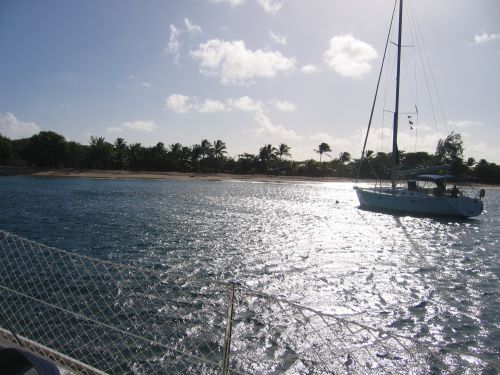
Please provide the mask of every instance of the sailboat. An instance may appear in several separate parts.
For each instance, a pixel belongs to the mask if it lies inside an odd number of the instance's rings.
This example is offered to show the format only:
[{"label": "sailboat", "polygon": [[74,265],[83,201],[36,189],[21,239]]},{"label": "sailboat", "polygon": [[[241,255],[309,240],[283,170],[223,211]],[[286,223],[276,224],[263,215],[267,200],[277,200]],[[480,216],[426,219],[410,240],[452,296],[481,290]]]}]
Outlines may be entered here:
[{"label": "sailboat", "polygon": [[[468,218],[480,215],[483,210],[483,198],[485,194],[483,189],[471,193],[465,189],[459,189],[457,185],[458,179],[448,173],[449,167],[445,165],[422,169],[407,171],[398,171],[398,148],[397,144],[398,128],[401,55],[401,47],[403,11],[403,0],[399,0],[399,19],[397,52],[395,107],[393,121],[393,130],[391,168],[391,186],[383,186],[379,184],[370,188],[355,186],[355,190],[362,208],[379,211],[394,211],[427,216],[442,215]],[[372,119],[385,56],[385,51],[371,112],[368,130]],[[404,186],[397,186],[397,180],[402,177],[410,177]],[[360,168],[365,156],[365,151],[368,135],[367,131],[361,159]],[[453,188],[446,188],[449,183],[453,183]],[[390,34],[390,30],[386,44],[386,52]]]}]

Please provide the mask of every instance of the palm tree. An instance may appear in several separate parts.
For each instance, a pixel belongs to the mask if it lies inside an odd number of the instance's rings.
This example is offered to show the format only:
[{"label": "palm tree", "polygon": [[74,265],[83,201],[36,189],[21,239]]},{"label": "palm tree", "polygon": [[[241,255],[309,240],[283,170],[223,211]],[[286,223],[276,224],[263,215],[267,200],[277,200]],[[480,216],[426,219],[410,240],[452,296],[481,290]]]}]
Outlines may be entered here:
[{"label": "palm tree", "polygon": [[168,157],[172,166],[175,171],[179,171],[182,168],[181,165],[183,163],[182,156],[182,151],[183,147],[182,144],[178,143],[174,143],[169,146]]},{"label": "palm tree", "polygon": [[472,167],[476,164],[477,164],[476,160],[474,159],[476,158],[470,157],[467,160],[467,166]]},{"label": "palm tree", "polygon": [[89,144],[88,155],[92,168],[105,169],[109,169],[110,162],[112,161],[113,145],[107,142],[104,137],[91,136]]},{"label": "palm tree", "polygon": [[339,159],[340,163],[344,164],[349,162],[351,160],[351,156],[349,152],[341,152],[339,156]]},{"label": "palm tree", "polygon": [[259,149],[259,159],[264,163],[265,163],[266,168],[266,172],[268,169],[268,164],[270,160],[276,158],[275,149],[271,144],[268,144]]},{"label": "palm tree", "polygon": [[328,144],[324,142],[319,145],[317,150],[315,150],[320,156],[320,163],[322,159],[322,154],[326,152],[330,152],[332,151],[329,145]]},{"label": "palm tree", "polygon": [[282,159],[282,157],[285,156],[291,156],[290,151],[291,148],[287,145],[283,143],[281,143],[276,150],[276,153],[279,157],[281,161]]},{"label": "palm tree", "polygon": [[224,156],[223,155],[227,153],[226,148],[226,143],[220,140],[218,140],[213,142],[213,153],[215,158],[220,159]]},{"label": "palm tree", "polygon": [[182,150],[182,144],[178,143],[174,143],[169,146],[170,150],[171,153],[175,155],[181,152]]},{"label": "palm tree", "polygon": [[158,142],[157,144],[149,149],[149,167],[155,170],[164,170],[166,165],[167,157],[167,151],[164,144],[162,142]]},{"label": "palm tree", "polygon": [[115,165],[116,168],[120,169],[124,169],[127,163],[127,158],[128,146],[126,142],[123,138],[117,138],[114,143],[113,157]]},{"label": "palm tree", "polygon": [[142,147],[141,143],[134,143],[129,145],[128,152],[129,167],[132,169],[137,170],[144,169],[143,147]]},{"label": "palm tree", "polygon": [[202,159],[204,159],[211,154],[212,151],[211,144],[207,139],[203,139],[201,142],[200,147],[200,151],[201,151],[200,155]]},{"label": "palm tree", "polygon": [[196,144],[192,146],[191,151],[191,165],[193,169],[197,169],[198,167],[198,163],[200,158],[203,154],[202,146],[200,145]]},{"label": "palm tree", "polygon": [[259,153],[259,159],[262,161],[266,161],[271,159],[275,157],[275,148],[270,144],[268,144],[260,148]]}]

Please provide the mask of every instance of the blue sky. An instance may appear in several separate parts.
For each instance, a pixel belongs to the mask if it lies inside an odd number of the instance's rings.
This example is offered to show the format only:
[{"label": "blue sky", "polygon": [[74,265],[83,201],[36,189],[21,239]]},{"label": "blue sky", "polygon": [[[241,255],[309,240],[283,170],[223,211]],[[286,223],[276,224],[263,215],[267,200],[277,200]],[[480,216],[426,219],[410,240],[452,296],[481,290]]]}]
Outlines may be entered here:
[{"label": "blue sky", "polygon": [[[394,0],[179,0],[165,1],[109,0],[65,1],[5,0],[0,3],[0,46],[2,53],[0,75],[0,133],[13,138],[29,136],[41,130],[54,130],[72,140],[87,143],[90,135],[103,136],[111,142],[118,137],[148,145],[161,141],[168,145],[177,141],[189,146],[204,139],[225,141],[232,157],[244,152],[256,153],[261,145],[285,143],[292,147],[292,155],[295,160],[316,157],[314,149],[321,141],[332,145],[334,157],[343,150],[359,156]],[[406,114],[401,117],[400,148],[410,151],[420,150],[433,151],[439,138],[453,130],[462,133],[468,155],[500,163],[500,2],[496,0],[425,0],[413,1],[407,0],[403,44],[415,47],[404,47],[402,111],[414,112],[416,103],[419,114],[412,114],[413,130],[409,127]],[[382,93],[375,117],[369,148],[379,151],[390,151],[390,113],[382,111],[393,109],[393,81],[384,73]],[[412,34],[417,28],[418,24],[422,38],[423,62],[430,61],[432,72],[427,71],[427,83],[421,71],[417,43]],[[433,87],[438,86],[439,98],[432,89],[432,107],[427,98],[427,86]]]}]

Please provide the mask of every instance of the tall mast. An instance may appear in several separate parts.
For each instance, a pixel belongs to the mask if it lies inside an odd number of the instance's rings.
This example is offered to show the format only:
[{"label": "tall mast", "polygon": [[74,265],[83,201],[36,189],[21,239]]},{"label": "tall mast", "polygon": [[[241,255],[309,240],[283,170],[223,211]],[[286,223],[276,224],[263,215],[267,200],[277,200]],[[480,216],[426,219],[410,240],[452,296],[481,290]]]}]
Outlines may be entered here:
[{"label": "tall mast", "polygon": [[401,47],[402,31],[403,7],[403,0],[400,0],[399,15],[399,23],[398,38],[397,51],[397,66],[396,87],[395,110],[394,114],[393,127],[393,141],[392,154],[391,177],[391,181],[393,189],[396,185],[396,170],[399,163],[398,151],[397,142],[398,124],[399,108],[399,98],[400,76]]}]

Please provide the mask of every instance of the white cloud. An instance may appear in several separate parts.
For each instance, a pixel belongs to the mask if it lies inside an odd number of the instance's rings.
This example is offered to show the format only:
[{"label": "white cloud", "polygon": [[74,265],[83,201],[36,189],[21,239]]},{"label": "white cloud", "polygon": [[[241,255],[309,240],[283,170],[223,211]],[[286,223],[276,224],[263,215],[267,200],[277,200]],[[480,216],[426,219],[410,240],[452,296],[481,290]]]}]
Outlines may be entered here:
[{"label": "white cloud", "polygon": [[167,109],[177,113],[185,113],[189,111],[191,109],[192,105],[189,103],[190,99],[189,97],[184,95],[178,94],[171,94],[166,100],[166,107]]},{"label": "white cloud", "polygon": [[123,129],[119,127],[114,126],[112,127],[107,127],[107,132],[110,133],[119,133],[123,131]]},{"label": "white cloud", "polygon": [[[206,99],[200,104],[196,98],[178,94],[172,94],[167,98],[166,103],[167,109],[177,113],[187,113],[191,111],[202,113],[210,113],[225,112],[235,110],[246,112],[255,112],[254,118],[260,126],[254,130],[257,135],[265,135],[285,139],[303,139],[304,137],[299,135],[293,130],[286,129],[282,124],[275,125],[264,112],[265,103],[246,96],[238,98],[228,98],[225,102],[218,100]],[[287,101],[276,100],[271,102],[281,111],[294,111],[297,106]],[[124,127],[131,127],[123,124]]]},{"label": "white cloud", "polygon": [[122,127],[133,130],[148,132],[152,132],[158,128],[158,126],[153,122],[155,121],[135,121],[133,122],[126,122],[121,125]]},{"label": "white cloud", "polygon": [[180,55],[181,42],[180,35],[180,31],[175,25],[171,24],[170,25],[170,32],[169,41],[167,47],[165,51],[167,54],[167,52],[173,55],[175,59],[176,62],[178,62]]},{"label": "white cloud", "polygon": [[278,72],[287,73],[295,70],[295,59],[291,59],[283,56],[280,52],[268,52],[260,50],[254,51],[247,49],[243,41],[232,41],[230,42],[217,39],[212,39],[200,45],[196,51],[192,51],[191,54],[194,59],[199,61],[200,66],[200,70],[203,74],[215,76],[219,77],[222,83],[227,84],[252,84],[255,78],[266,77],[274,77]]},{"label": "white cloud", "polygon": [[[417,142],[415,144],[415,132],[410,130],[398,131],[398,145],[400,150],[404,150],[408,152],[421,151],[425,151],[431,154],[435,153],[437,144],[441,136],[437,134],[433,127],[427,132],[420,132],[422,126],[420,124]],[[491,144],[487,144],[484,142],[473,140],[471,136],[461,131],[464,142],[464,153],[466,157],[472,156],[477,160],[484,158],[490,162],[500,163],[500,147],[495,145],[494,138]],[[369,140],[368,149],[377,151],[390,152],[392,145],[392,130],[379,128],[371,131]],[[472,124],[465,126],[480,126],[484,124],[470,121],[458,121],[452,123]],[[354,141],[351,149],[360,152],[361,148],[361,142],[355,147]],[[364,138],[365,129],[360,129],[359,135],[358,139]]]},{"label": "white cloud", "polygon": [[234,98],[230,98],[224,101],[219,100],[207,99],[200,103],[197,98],[179,94],[171,94],[166,100],[166,107],[167,109],[177,113],[186,113],[193,111],[204,113],[227,112],[233,109],[247,112],[252,111],[256,111],[264,107],[264,105],[261,101],[257,101],[247,96],[244,96],[236,99]]},{"label": "white cloud", "polygon": [[14,114],[8,112],[4,114],[0,113],[0,134],[11,139],[16,139],[29,137],[41,131],[40,127],[36,123],[32,122],[23,122],[18,120]]},{"label": "white cloud", "polygon": [[487,34],[485,31],[483,34],[479,35],[475,35],[474,40],[475,43],[478,44],[484,44],[495,41],[499,41],[500,39],[500,35],[498,34]]},{"label": "white cloud", "polygon": [[187,18],[184,18],[184,28],[180,28],[170,23],[170,32],[169,41],[164,53],[169,53],[174,56],[175,62],[179,64],[180,54],[181,48],[183,43],[182,40],[182,35],[187,34],[191,37],[198,34],[201,34],[202,31],[201,27],[195,24]]},{"label": "white cloud", "polygon": [[303,73],[308,75],[318,73],[321,71],[318,67],[314,65],[308,64],[309,65],[304,65],[301,69],[301,70]]},{"label": "white cloud", "polygon": [[259,5],[263,8],[265,12],[273,14],[280,10],[283,6],[285,1],[281,0],[256,0]]},{"label": "white cloud", "polygon": [[459,121],[448,121],[448,125],[455,128],[462,129],[473,127],[482,126],[483,124],[484,123],[474,121],[466,120],[461,120]]},{"label": "white cloud", "polygon": [[232,6],[233,7],[237,7],[235,6],[241,5],[246,1],[244,0],[210,0],[210,2],[215,3],[226,3]]},{"label": "white cloud", "polygon": [[272,106],[283,112],[291,112],[296,110],[297,106],[289,101],[276,99],[269,101],[266,103],[260,100],[256,100],[248,96],[243,96],[239,98],[229,98],[224,100],[206,99],[202,101],[194,97],[190,97],[186,95],[178,94],[171,94],[166,100],[166,109],[178,113],[187,113],[192,111],[202,113],[211,113],[235,111],[250,112],[263,112]]},{"label": "white cloud", "polygon": [[284,36],[279,35],[275,33],[272,31],[270,31],[269,34],[270,39],[276,44],[285,45],[287,44],[287,38]]},{"label": "white cloud", "polygon": [[257,101],[247,96],[244,96],[237,99],[228,99],[228,103],[234,108],[238,110],[250,112],[248,111],[256,111],[263,108],[263,104],[261,101]]},{"label": "white cloud", "polygon": [[493,162],[499,164],[500,164],[500,147],[496,146],[487,145],[487,144],[483,142],[475,143],[463,142],[465,143],[464,147],[466,155],[474,157],[478,161],[481,159],[485,159],[489,162]]},{"label": "white cloud", "polygon": [[193,23],[188,18],[184,18],[184,21],[186,28],[185,32],[189,33],[191,35],[201,34],[202,32],[202,30],[200,26]]},{"label": "white cloud", "polygon": [[201,105],[197,107],[197,110],[202,113],[207,113],[224,112],[229,110],[223,102],[216,100],[206,99]]},{"label": "white cloud", "polygon": [[307,136],[307,139],[314,141],[314,149],[318,148],[319,143],[325,142],[328,143],[332,150],[329,154],[331,156],[338,155],[340,152],[347,151],[354,155],[359,152],[360,153],[362,152],[358,146],[357,148],[358,140],[354,138],[348,138],[334,137],[329,134],[323,132],[319,132],[314,134]]},{"label": "white cloud", "polygon": [[360,78],[365,74],[371,71],[370,61],[374,60],[377,56],[376,50],[370,45],[348,34],[348,35],[335,36],[330,41],[329,49],[325,52],[324,57],[325,61],[329,67],[333,69],[343,77]]},{"label": "white cloud", "polygon": [[260,126],[260,127],[256,129],[256,134],[260,136],[272,136],[277,138],[286,139],[302,139],[303,137],[298,135],[294,130],[288,130],[282,124],[274,125],[268,116],[260,109],[256,113],[254,118]]},{"label": "white cloud", "polygon": [[141,85],[144,87],[152,87],[152,84],[148,82],[141,82]]},{"label": "white cloud", "polygon": [[296,110],[297,108],[298,107],[294,104],[287,101],[276,101],[276,105],[277,109],[283,112],[292,112]]},{"label": "white cloud", "polygon": [[[399,128],[398,133],[398,148],[407,152],[424,151],[431,153],[435,152],[438,141],[440,137],[437,133],[430,128],[426,131],[420,131],[428,125],[419,123],[418,128],[419,130],[417,140],[415,131],[408,128]],[[370,131],[370,136],[367,148],[375,151],[390,152],[392,149],[392,129],[377,128]],[[362,130],[361,133],[365,132],[367,130]]]}]

